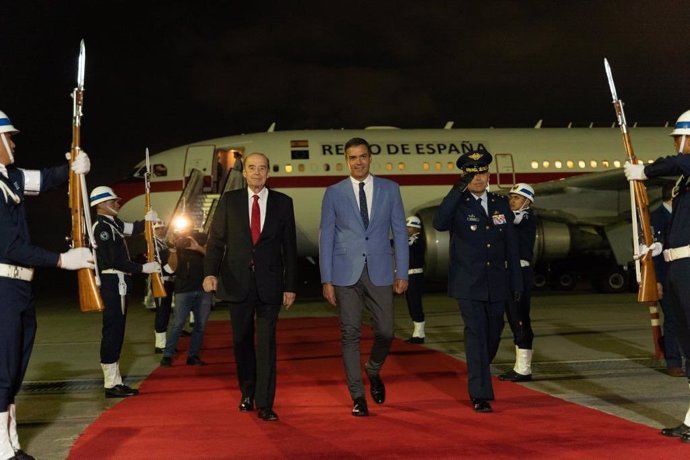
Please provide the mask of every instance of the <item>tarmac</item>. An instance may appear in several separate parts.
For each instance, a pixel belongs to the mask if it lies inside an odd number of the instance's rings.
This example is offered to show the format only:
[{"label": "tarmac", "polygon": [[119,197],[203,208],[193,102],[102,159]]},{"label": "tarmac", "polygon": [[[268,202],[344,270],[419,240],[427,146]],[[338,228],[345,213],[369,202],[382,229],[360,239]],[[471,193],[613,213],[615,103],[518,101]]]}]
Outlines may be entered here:
[{"label": "tarmac", "polygon": [[[690,399],[687,378],[667,376],[664,372],[664,362],[655,361],[649,315],[647,306],[637,303],[635,293],[597,294],[584,290],[568,292],[538,292],[533,295],[532,316],[535,334],[532,382],[519,384],[541,392],[655,428],[678,425],[686,413]],[[76,293],[71,293],[70,282],[46,276],[35,286],[39,328],[32,358],[17,403],[20,437],[23,449],[40,460],[65,459],[78,435],[104,411],[120,401],[104,398],[99,357],[101,315],[97,313],[80,313]],[[135,386],[157,367],[161,356],[154,353],[153,330],[154,313],[144,307],[142,289],[131,297],[121,367],[126,383]],[[462,322],[455,301],[437,292],[425,295],[426,346],[464,361]],[[305,290],[291,310],[281,312],[281,318],[335,315],[335,310],[319,297],[318,288]],[[493,364],[493,373],[497,374],[512,368],[515,353],[510,331],[506,323],[499,352]],[[396,337],[407,339],[413,329],[403,296],[396,296]],[[209,320],[228,320],[228,309],[215,308]]]}]

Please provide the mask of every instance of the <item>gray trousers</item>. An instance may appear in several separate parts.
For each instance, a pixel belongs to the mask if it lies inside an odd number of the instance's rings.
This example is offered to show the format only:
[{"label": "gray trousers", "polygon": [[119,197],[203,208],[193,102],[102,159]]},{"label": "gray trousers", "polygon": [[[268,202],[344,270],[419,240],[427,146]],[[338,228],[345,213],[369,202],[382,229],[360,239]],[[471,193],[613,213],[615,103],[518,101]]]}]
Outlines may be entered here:
[{"label": "gray trousers", "polygon": [[375,286],[370,282],[366,265],[357,283],[350,286],[335,286],[335,294],[339,312],[343,358],[349,392],[353,400],[365,394],[362,378],[360,356],[360,345],[362,314],[365,306],[371,315],[374,332],[374,341],[366,367],[368,374],[378,374],[388,354],[394,335],[393,285]]}]

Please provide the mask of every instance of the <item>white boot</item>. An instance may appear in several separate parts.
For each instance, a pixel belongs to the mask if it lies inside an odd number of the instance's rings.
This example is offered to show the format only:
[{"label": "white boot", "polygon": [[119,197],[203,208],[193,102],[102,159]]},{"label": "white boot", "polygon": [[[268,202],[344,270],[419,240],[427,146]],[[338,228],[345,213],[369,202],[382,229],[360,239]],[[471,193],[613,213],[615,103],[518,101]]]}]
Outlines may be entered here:
[{"label": "white boot", "polygon": [[10,404],[8,408],[8,420],[9,422],[8,431],[10,443],[12,447],[15,452],[21,450],[17,429],[16,408],[16,404]]},{"label": "white boot", "polygon": [[531,365],[533,350],[529,349],[521,349],[517,349],[515,372],[522,375],[532,375]]},{"label": "white boot", "polygon": [[102,363],[101,364],[104,376],[104,389],[112,388],[123,383],[119,371],[119,362],[106,364]]},{"label": "white boot", "polygon": [[166,346],[166,332],[155,332],[154,330],[155,340],[155,348],[163,350]]},{"label": "white boot", "polygon": [[425,322],[423,321],[421,322],[413,322],[414,326],[413,337],[424,338],[425,338]]},{"label": "white boot", "polygon": [[0,459],[10,459],[15,457],[15,452],[11,444],[8,430],[9,422],[9,416],[8,412],[2,412],[0,415]]}]

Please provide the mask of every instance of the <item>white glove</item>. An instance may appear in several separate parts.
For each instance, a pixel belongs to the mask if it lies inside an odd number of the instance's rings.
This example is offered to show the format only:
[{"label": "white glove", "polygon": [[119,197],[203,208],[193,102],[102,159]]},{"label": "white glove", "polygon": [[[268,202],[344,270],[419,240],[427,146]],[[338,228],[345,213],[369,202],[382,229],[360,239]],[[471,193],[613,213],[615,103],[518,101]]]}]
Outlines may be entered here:
[{"label": "white glove", "polygon": [[151,209],[145,215],[144,219],[147,221],[154,222],[154,223],[158,220],[158,216],[155,210]]},{"label": "white glove", "polygon": [[[71,169],[77,174],[87,175],[90,170],[90,160],[87,154],[83,150],[79,150],[78,155],[72,163]],[[69,160],[71,157],[70,151],[65,154],[66,159]]]},{"label": "white glove", "polygon": [[88,268],[93,269],[95,266],[93,262],[93,255],[90,249],[85,247],[81,247],[79,248],[73,248],[60,255],[59,264],[60,268],[68,270],[76,270],[84,268]]},{"label": "white glove", "polygon": [[524,211],[514,211],[515,216],[514,221],[514,225],[518,225],[522,220],[524,215]]},{"label": "white glove", "polygon": [[653,257],[657,256],[662,253],[663,248],[663,244],[660,242],[656,242],[651,245],[647,247],[644,243],[640,245],[638,254],[634,254],[634,259],[637,260],[643,258],[647,253],[651,251]]},{"label": "white glove", "polygon": [[157,262],[148,262],[142,265],[142,272],[146,274],[150,274],[158,272],[160,272],[161,268],[159,263]]},{"label": "white glove", "polygon": [[628,181],[637,180],[646,180],[647,178],[644,172],[645,165],[641,164],[633,164],[626,161],[624,165],[624,170],[625,176]]}]

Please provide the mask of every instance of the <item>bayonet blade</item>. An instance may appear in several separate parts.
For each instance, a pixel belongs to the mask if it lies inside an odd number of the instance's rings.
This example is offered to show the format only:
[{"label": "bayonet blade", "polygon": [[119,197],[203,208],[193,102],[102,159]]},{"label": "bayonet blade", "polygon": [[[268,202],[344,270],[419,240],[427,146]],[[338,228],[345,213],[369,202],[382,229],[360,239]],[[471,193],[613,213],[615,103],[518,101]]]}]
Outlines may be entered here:
[{"label": "bayonet blade", "polygon": [[610,66],[607,59],[606,58],[604,59],[605,69],[613,100],[616,101],[618,100],[617,93]]},{"label": "bayonet blade", "polygon": [[77,87],[82,91],[84,87],[85,73],[85,46],[83,38],[80,43],[80,49],[78,61]]}]

